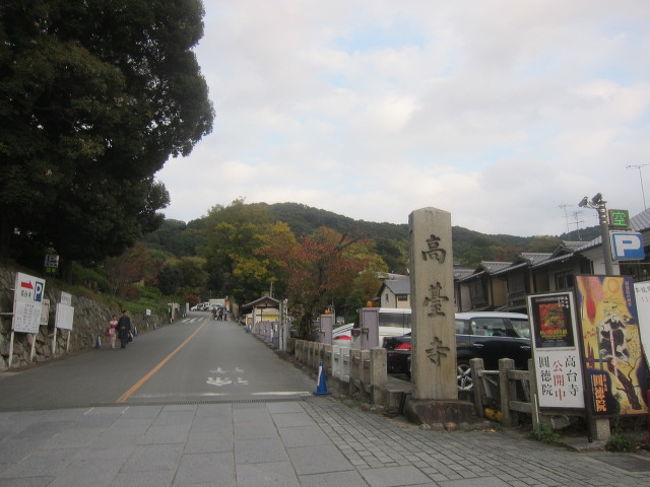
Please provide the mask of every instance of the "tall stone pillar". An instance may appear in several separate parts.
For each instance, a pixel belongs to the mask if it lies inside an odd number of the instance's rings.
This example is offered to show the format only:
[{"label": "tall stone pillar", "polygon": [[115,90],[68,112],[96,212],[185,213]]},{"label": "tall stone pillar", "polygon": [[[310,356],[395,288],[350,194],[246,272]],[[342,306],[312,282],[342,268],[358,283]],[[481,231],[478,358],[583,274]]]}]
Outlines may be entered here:
[{"label": "tall stone pillar", "polygon": [[456,373],[456,357],[453,296],[453,260],[450,213],[433,208],[424,208],[411,213],[409,220],[410,228],[410,245],[409,249],[411,290],[412,321],[411,325],[414,345],[412,351],[412,376],[414,383],[414,399],[458,399]]},{"label": "tall stone pillar", "polygon": [[405,413],[410,419],[424,423],[452,423],[465,420],[473,414],[472,403],[458,400],[453,276],[453,257],[450,213],[434,208],[424,208],[412,212],[409,217],[410,235],[409,258],[410,262],[412,351],[411,373],[414,386],[412,398],[407,402]]}]

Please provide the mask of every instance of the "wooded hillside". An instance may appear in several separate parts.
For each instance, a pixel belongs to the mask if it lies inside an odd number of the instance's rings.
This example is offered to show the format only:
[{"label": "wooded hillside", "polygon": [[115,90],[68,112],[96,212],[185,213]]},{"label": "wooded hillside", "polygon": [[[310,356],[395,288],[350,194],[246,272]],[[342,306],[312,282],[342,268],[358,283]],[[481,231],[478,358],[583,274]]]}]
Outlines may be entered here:
[{"label": "wooded hillside", "polygon": [[[274,220],[286,223],[297,238],[311,234],[320,227],[327,227],[341,234],[346,234],[354,238],[363,238],[373,241],[375,250],[385,261],[390,271],[397,272],[404,272],[407,264],[408,244],[408,224],[381,223],[357,220],[331,212],[296,203],[286,203],[272,204],[260,203],[247,205],[268,211]],[[559,236],[544,236],[522,237],[501,234],[495,235],[485,234],[457,226],[452,228],[455,263],[473,268],[483,260],[509,261],[523,251],[540,252],[551,252],[562,240],[578,240],[577,232]],[[178,257],[196,255],[198,247],[203,243],[202,232],[206,219],[202,218],[187,223],[176,220],[165,220],[158,230],[145,236],[143,242],[152,247],[167,251]],[[580,230],[582,238],[586,241],[598,234],[598,227]]]}]

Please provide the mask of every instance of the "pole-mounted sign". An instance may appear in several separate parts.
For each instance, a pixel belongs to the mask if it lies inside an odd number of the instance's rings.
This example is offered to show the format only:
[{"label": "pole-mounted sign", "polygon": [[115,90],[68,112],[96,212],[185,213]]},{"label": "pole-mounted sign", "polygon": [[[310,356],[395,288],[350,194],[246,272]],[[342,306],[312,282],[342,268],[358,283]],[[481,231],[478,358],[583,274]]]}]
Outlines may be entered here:
[{"label": "pole-mounted sign", "polygon": [[628,210],[623,210],[609,209],[608,214],[609,227],[613,229],[626,230],[630,228],[630,221],[629,214]]},{"label": "pole-mounted sign", "polygon": [[643,260],[645,257],[643,236],[641,233],[633,232],[610,232],[612,254],[613,260]]}]

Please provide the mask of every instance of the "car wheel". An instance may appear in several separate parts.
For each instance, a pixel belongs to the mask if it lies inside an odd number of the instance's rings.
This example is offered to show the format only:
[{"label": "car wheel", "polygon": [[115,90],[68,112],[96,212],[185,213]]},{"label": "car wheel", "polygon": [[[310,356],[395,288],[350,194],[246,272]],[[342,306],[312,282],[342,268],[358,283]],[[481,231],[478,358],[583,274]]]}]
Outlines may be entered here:
[{"label": "car wheel", "polygon": [[471,368],[468,362],[462,362],[457,364],[457,375],[458,391],[469,391],[473,389],[473,379],[471,373]]}]

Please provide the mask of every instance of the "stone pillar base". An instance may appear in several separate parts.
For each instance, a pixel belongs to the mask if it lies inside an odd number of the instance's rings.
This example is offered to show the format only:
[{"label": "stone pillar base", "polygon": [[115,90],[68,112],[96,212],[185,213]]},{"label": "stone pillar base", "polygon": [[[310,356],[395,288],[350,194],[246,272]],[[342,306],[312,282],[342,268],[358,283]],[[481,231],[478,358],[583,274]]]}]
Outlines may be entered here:
[{"label": "stone pillar base", "polygon": [[475,421],[476,419],[473,403],[468,401],[454,400],[417,400],[408,395],[404,408],[404,414],[409,420],[418,424],[425,424],[429,425],[436,424],[448,425]]}]

